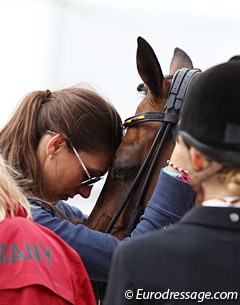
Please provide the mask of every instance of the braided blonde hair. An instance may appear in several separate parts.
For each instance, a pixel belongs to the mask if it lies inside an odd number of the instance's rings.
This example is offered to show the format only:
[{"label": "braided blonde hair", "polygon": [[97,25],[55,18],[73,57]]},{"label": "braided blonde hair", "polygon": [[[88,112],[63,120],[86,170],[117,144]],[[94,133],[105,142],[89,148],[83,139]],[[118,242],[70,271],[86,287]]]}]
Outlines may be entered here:
[{"label": "braided blonde hair", "polygon": [[27,200],[24,196],[19,187],[14,179],[15,175],[19,177],[19,174],[9,167],[6,163],[2,156],[0,154],[0,222],[4,220],[8,213],[12,217],[16,216],[18,212],[19,204],[26,212],[26,218],[31,219],[31,215],[30,208],[29,204]]}]

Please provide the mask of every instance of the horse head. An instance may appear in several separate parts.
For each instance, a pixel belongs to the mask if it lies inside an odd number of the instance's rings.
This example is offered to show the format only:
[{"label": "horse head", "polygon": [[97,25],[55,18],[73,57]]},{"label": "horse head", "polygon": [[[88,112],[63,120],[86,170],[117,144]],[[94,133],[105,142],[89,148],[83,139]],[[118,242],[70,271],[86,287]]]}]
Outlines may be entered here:
[{"label": "horse head", "polygon": [[[113,162],[108,174],[106,181],[93,210],[86,224],[90,228],[101,231],[105,231],[116,210],[127,195],[141,166],[162,123],[161,122],[144,122],[128,128],[121,144],[115,154]],[[191,60],[185,52],[178,48],[175,49],[171,62],[168,76],[164,76],[158,60],[152,48],[147,41],[138,36],[137,56],[136,54],[138,73],[143,81],[146,94],[138,106],[135,114],[150,112],[163,112],[171,83],[172,77],[177,70],[181,68],[185,68],[192,69],[193,67]],[[124,210],[113,228],[111,233],[119,238],[123,238],[138,194],[141,189],[144,182],[144,175],[143,175],[129,201],[127,206]],[[168,138],[159,157],[145,195],[144,200],[144,208],[150,198],[155,186],[160,170],[166,163],[170,156],[174,146],[173,138]]]}]

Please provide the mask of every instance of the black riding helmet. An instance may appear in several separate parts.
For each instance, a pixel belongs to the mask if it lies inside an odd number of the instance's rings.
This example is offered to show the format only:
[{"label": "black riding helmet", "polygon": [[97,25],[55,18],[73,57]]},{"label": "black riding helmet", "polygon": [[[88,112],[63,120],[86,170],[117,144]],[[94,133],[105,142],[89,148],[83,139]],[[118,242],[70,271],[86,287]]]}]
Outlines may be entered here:
[{"label": "black riding helmet", "polygon": [[200,151],[219,163],[231,165],[240,165],[240,61],[233,61],[215,66],[205,71],[192,81],[185,97],[183,108],[181,114],[181,119],[178,129],[178,133],[183,136],[186,142],[195,147]]}]

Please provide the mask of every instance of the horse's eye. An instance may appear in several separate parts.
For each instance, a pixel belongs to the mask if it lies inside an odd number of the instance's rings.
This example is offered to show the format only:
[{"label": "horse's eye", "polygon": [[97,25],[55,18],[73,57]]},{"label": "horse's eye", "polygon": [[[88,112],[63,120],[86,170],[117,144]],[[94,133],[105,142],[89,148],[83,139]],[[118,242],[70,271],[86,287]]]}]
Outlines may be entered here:
[{"label": "horse's eye", "polygon": [[139,170],[139,166],[133,166],[129,167],[124,167],[116,169],[117,168],[111,168],[111,175],[113,179],[121,180],[125,180],[125,181],[129,179],[135,178]]}]

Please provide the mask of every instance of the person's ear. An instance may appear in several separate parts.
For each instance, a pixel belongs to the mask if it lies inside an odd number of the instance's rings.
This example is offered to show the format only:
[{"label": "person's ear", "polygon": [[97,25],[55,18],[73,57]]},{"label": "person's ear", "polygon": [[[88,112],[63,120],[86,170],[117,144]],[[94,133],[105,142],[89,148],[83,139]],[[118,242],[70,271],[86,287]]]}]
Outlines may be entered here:
[{"label": "person's ear", "polygon": [[53,158],[59,151],[61,148],[65,148],[67,145],[66,140],[61,134],[57,134],[53,136],[49,139],[49,140],[46,146],[46,154],[49,158]]},{"label": "person's ear", "polygon": [[192,166],[196,171],[200,171],[209,166],[209,161],[207,159],[200,151],[193,147],[190,147],[189,154],[190,154],[190,158],[192,165]]}]

